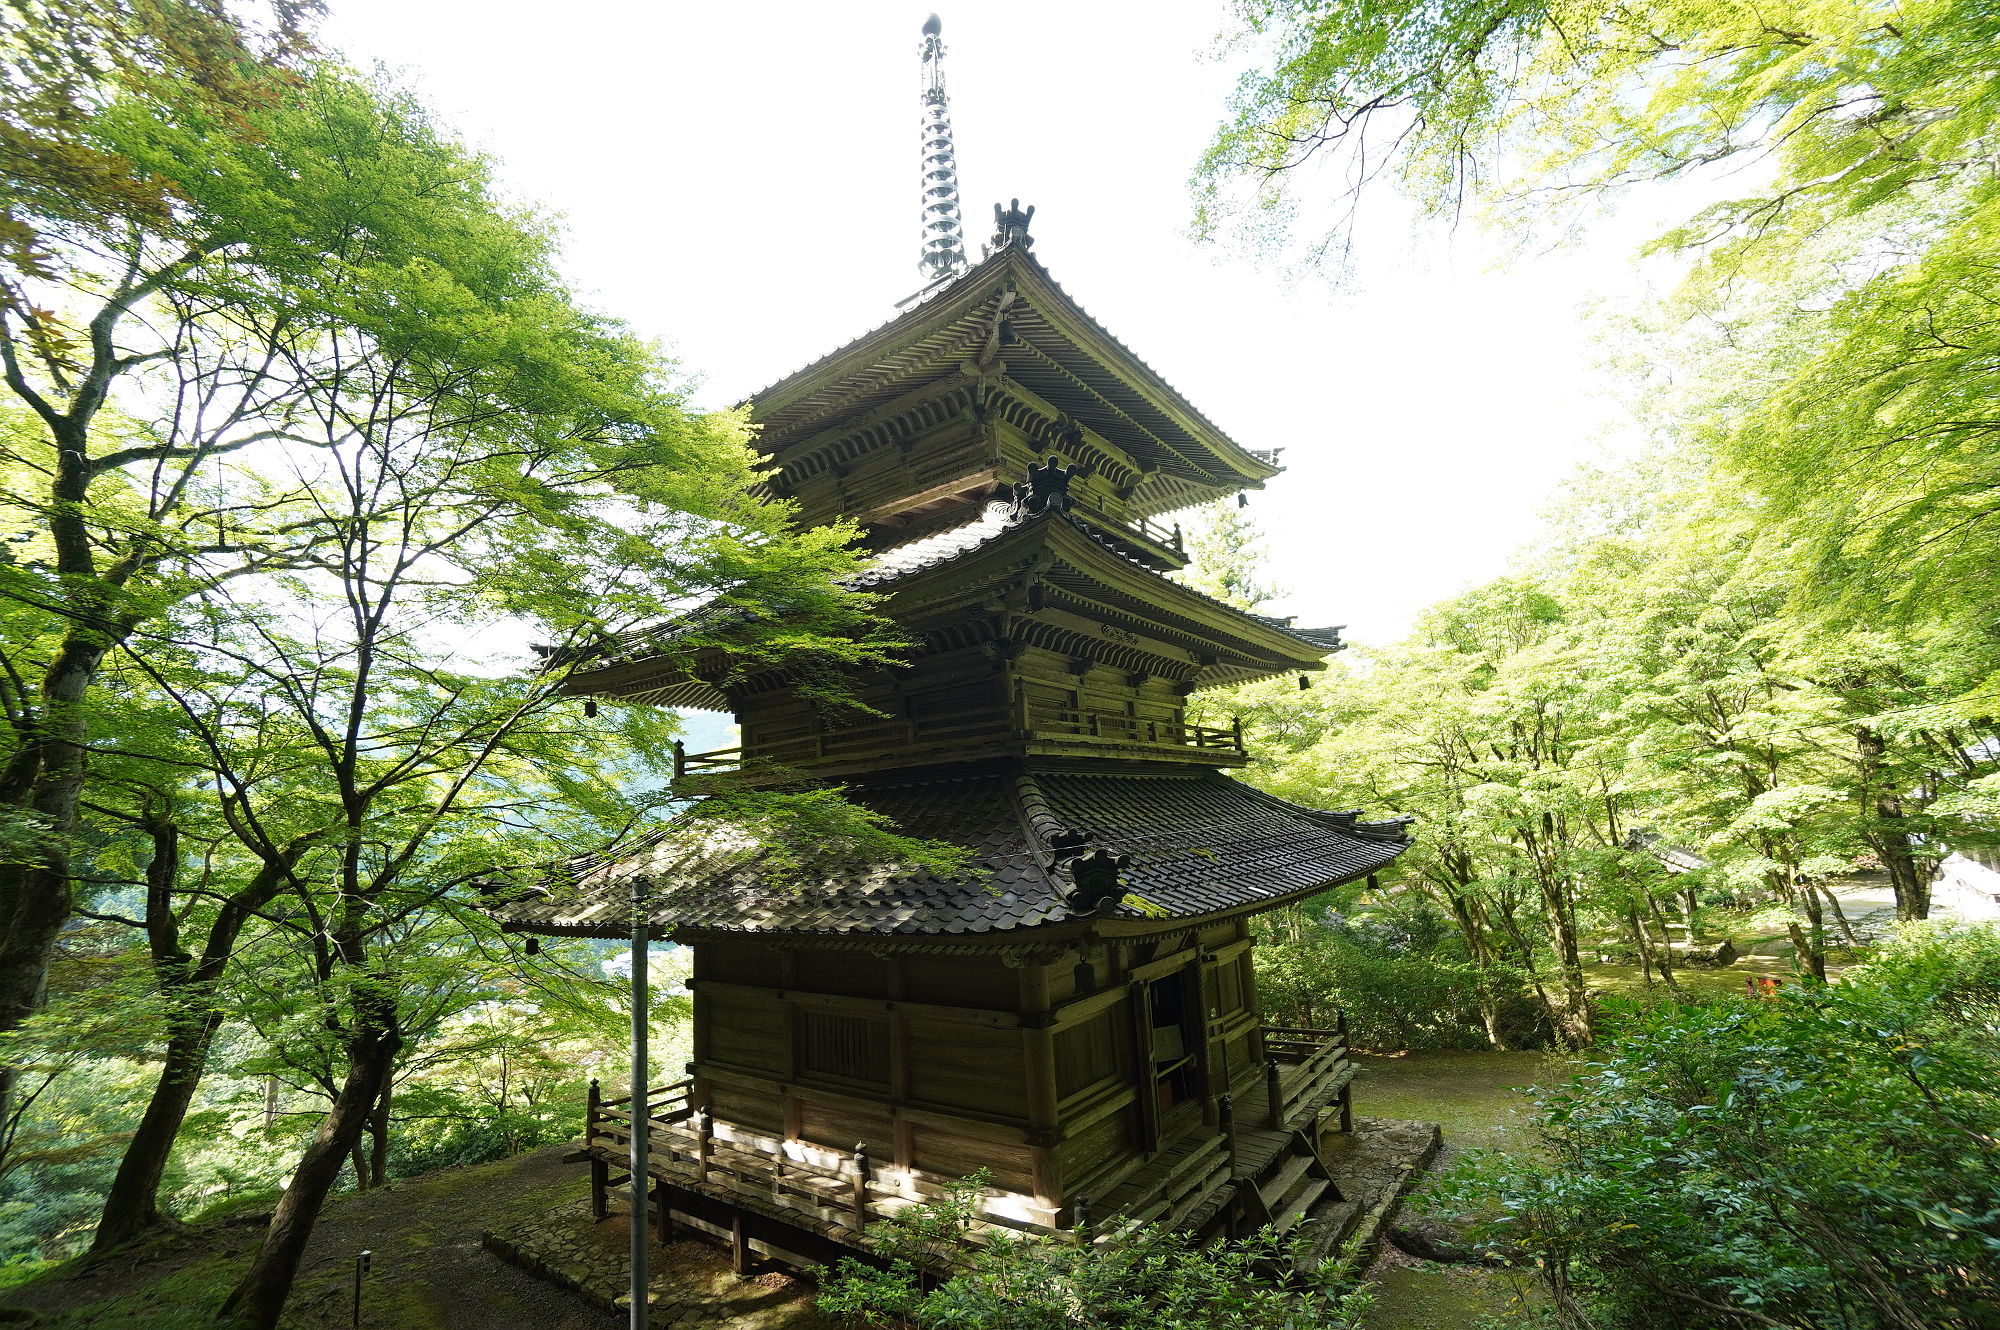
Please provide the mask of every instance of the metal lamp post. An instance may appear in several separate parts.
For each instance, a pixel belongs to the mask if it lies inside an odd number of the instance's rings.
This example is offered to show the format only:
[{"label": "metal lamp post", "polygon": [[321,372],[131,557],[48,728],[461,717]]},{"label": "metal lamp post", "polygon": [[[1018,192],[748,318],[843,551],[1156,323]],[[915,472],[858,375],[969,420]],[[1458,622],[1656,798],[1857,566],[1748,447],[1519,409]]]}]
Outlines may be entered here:
[{"label": "metal lamp post", "polygon": [[642,881],[635,879],[632,890],[631,996],[631,1077],[629,1155],[631,1299],[630,1330],[647,1330],[649,1322],[649,1272],[648,1267],[649,1219],[647,1201],[649,1169],[650,1113],[647,1104],[648,1056],[648,967],[650,932],[649,898]]}]

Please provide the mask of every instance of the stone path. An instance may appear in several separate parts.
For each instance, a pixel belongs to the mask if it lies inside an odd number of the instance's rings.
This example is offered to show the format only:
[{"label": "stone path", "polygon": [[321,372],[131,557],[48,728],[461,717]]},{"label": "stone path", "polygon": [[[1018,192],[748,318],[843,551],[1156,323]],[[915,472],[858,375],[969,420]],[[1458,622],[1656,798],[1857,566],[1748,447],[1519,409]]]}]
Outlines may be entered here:
[{"label": "stone path", "polygon": [[[809,1285],[778,1272],[737,1279],[726,1255],[717,1245],[685,1240],[654,1248],[649,1262],[651,1295],[650,1324],[661,1327],[726,1326],[731,1330],[831,1330],[840,1323],[815,1311]],[[617,1211],[604,1221],[593,1221],[587,1197],[528,1220],[489,1232],[484,1239],[488,1249],[565,1289],[579,1301],[624,1316],[629,1292],[629,1215]]]}]

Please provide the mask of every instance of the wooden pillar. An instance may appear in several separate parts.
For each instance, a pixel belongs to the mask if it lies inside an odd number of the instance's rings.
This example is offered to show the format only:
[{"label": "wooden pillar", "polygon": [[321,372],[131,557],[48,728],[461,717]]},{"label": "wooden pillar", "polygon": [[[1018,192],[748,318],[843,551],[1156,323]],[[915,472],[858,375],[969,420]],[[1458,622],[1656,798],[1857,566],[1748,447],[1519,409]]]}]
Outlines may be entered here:
[{"label": "wooden pillar", "polygon": [[675,1241],[676,1231],[670,1201],[664,1179],[655,1179],[653,1186],[653,1195],[658,1217],[659,1243],[663,1246]]},{"label": "wooden pillar", "polygon": [[[1338,1098],[1340,1131],[1345,1134],[1353,1131],[1351,1098],[1352,1080],[1341,1087]],[[1343,1007],[1338,1014],[1337,1027],[1343,1063],[1350,1058],[1348,1018]]]},{"label": "wooden pillar", "polygon": [[1236,1176],[1238,1155],[1232,1096],[1225,1094],[1218,1100],[1218,1129],[1223,1141],[1225,1153],[1229,1166],[1229,1174],[1232,1179]]},{"label": "wooden pillar", "polygon": [[1048,966],[1037,963],[1023,965],[1020,973],[1021,1005],[1021,1032],[1027,1115],[1031,1134],[1052,1133],[1057,1127],[1058,1089],[1054,1054]]},{"label": "wooden pillar", "polygon": [[1135,1049],[1135,1062],[1139,1079],[1137,1105],[1139,1110],[1140,1144],[1142,1150],[1149,1154],[1159,1150],[1160,1120],[1157,1082],[1154,1076],[1152,1033],[1148,986],[1143,980],[1131,980],[1127,986],[1129,1015]]},{"label": "wooden pillar", "polygon": [[590,1161],[591,1193],[592,1218],[600,1222],[608,1217],[608,1197],[609,1169],[605,1161],[593,1155]]},{"label": "wooden pillar", "polygon": [[869,1186],[871,1178],[871,1163],[866,1143],[861,1141],[855,1148],[851,1206],[854,1216],[854,1227],[857,1234],[866,1228],[869,1216]]},{"label": "wooden pillar", "polygon": [[1268,1125],[1275,1130],[1282,1130],[1284,1123],[1281,1068],[1279,1061],[1267,1055],[1265,1066],[1265,1077],[1268,1099]]},{"label": "wooden pillar", "polygon": [[734,1210],[731,1215],[730,1232],[730,1245],[733,1273],[739,1277],[746,1277],[751,1273],[754,1264],[753,1255],[745,1232],[743,1216],[741,1210]]},{"label": "wooden pillar", "polygon": [[[1209,1034],[1211,1027],[1209,1004],[1212,968],[1203,964],[1198,955],[1184,973],[1193,981],[1185,986],[1193,993],[1183,1020],[1184,1036],[1190,1038],[1203,1102],[1203,1121],[1214,1121],[1216,1096],[1218,1092]],[[1186,1036],[1186,1029],[1192,1026],[1192,1036]],[[1226,1088],[1226,1079],[1219,1088]]]}]

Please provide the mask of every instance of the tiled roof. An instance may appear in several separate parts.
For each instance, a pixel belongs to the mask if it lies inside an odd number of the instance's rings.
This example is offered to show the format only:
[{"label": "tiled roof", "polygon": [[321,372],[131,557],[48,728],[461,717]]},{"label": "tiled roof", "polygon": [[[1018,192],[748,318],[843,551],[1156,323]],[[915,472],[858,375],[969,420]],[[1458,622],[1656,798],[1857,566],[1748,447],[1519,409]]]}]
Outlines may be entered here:
[{"label": "tiled roof", "polygon": [[961,289],[980,289],[1009,262],[1018,262],[1038,278],[1078,318],[1178,405],[1179,409],[1231,449],[1238,450],[1274,475],[1282,471],[1275,450],[1248,450],[1223,431],[1156,370],[1083,308],[1030,251],[1010,245],[998,249],[953,281],[933,285],[891,318],[750,395],[742,405],[754,405],[790,390],[838,361],[842,356],[901,325],[912,324],[929,317],[931,307]]},{"label": "tiled roof", "polygon": [[497,907],[504,924],[523,931],[606,936],[629,933],[631,885],[640,878],[651,892],[656,926],[743,932],[907,936],[997,933],[1086,917],[1069,906],[1070,876],[1051,858],[1050,841],[1065,831],[1084,833],[1086,846],[1131,856],[1120,880],[1127,893],[1111,918],[1185,918],[1266,905],[1363,876],[1392,861],[1407,844],[1402,822],[1363,823],[1353,814],[1305,809],[1218,774],[1120,774],[1016,767],[1010,770],[850,787],[846,797],[889,816],[903,834],[957,844],[973,851],[980,874],[948,880],[903,865],[855,861],[818,866],[804,882],[773,881],[764,852],[745,834],[693,812],[620,857],[576,865],[540,894]]},{"label": "tiled roof", "polygon": [[[858,572],[841,580],[841,585],[857,591],[882,592],[911,577],[962,558],[1012,532],[1043,520],[1065,522],[1119,559],[1145,568],[1080,517],[1051,509],[1035,515],[1006,500],[992,500],[972,521],[882,550],[870,558]],[[748,619],[749,611],[719,603],[703,607],[676,620],[633,632],[603,652],[607,664],[640,659],[651,652],[699,632],[716,632]],[[1289,620],[1251,613],[1210,596],[1185,582],[1174,581],[1179,591],[1243,616],[1325,652],[1343,649],[1338,629],[1293,629]]]}]

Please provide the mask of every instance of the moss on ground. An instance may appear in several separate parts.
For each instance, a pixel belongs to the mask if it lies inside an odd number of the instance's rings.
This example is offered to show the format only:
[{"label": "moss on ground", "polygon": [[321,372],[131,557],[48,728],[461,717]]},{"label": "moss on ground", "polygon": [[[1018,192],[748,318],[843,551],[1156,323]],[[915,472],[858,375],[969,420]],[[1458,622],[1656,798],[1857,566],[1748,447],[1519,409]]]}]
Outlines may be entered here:
[{"label": "moss on ground", "polygon": [[[542,1211],[585,1194],[587,1176],[579,1166],[561,1163],[559,1148],[480,1166],[448,1169],[330,1204],[318,1223],[283,1323],[287,1330],[330,1330],[351,1324],[353,1257],[364,1248],[376,1254],[363,1296],[364,1325],[402,1330],[618,1330],[624,1320],[588,1305],[483,1251],[478,1236],[489,1222]],[[210,1222],[159,1235],[106,1261],[77,1260],[43,1271],[0,1295],[0,1300],[35,1310],[48,1330],[205,1330],[263,1234],[261,1224]]]}]

